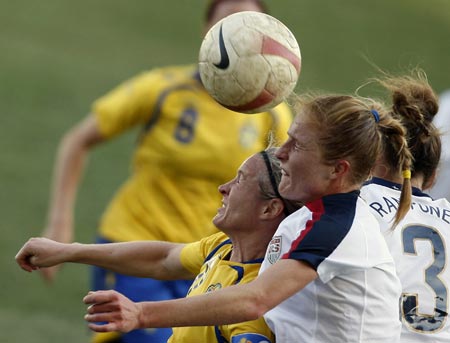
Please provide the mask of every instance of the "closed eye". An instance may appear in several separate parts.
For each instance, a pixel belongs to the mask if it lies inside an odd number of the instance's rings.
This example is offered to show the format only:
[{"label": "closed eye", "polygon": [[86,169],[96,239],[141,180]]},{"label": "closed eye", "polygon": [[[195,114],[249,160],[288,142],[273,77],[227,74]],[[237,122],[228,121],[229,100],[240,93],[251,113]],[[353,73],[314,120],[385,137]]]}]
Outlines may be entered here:
[{"label": "closed eye", "polygon": [[243,175],[241,171],[239,170],[237,175],[235,179],[235,183],[239,184],[243,177]]}]

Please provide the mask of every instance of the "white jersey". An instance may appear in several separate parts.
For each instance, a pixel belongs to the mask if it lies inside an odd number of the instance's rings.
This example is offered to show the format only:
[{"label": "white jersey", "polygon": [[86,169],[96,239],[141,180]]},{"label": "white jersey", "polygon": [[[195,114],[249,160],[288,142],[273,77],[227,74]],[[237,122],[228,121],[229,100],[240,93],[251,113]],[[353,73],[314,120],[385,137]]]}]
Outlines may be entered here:
[{"label": "white jersey", "polygon": [[402,326],[401,342],[416,343],[437,343],[450,342],[450,321],[448,317],[450,292],[450,204],[446,199],[434,200],[418,189],[413,188],[413,196],[411,209],[406,216],[395,229],[391,228],[392,223],[400,196],[399,185],[375,177],[371,182],[364,186],[360,194],[366,200],[380,223],[388,245],[396,263],[397,272],[402,284],[402,296],[400,310],[403,325]]},{"label": "white jersey", "polygon": [[450,201],[450,89],[440,95],[439,111],[435,117],[433,122],[437,128],[442,132],[442,154],[436,183],[430,191],[430,195],[435,198],[445,198]]},{"label": "white jersey", "polygon": [[288,343],[306,342],[311,343],[347,343],[351,342],[390,343],[398,342],[401,326],[398,314],[398,303],[402,287],[395,272],[394,262],[381,233],[378,223],[363,200],[359,198],[359,191],[343,194],[335,194],[307,204],[282,222],[268,247],[260,273],[278,260],[287,258],[305,261],[317,271],[318,277],[303,289],[268,312],[264,317],[276,336],[277,342]]}]

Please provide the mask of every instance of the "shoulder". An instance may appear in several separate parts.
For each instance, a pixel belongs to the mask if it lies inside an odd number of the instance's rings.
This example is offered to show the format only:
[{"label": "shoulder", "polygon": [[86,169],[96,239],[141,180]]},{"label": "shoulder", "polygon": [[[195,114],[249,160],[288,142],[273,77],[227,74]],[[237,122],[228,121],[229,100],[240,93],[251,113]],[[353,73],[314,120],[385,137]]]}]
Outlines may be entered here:
[{"label": "shoulder", "polygon": [[[206,261],[219,252],[231,249],[231,242],[228,236],[222,232],[219,232],[207,237],[202,239],[197,243],[202,255]],[[196,244],[195,242],[191,244]]]},{"label": "shoulder", "polygon": [[347,237],[350,231],[360,231],[368,226],[377,225],[374,217],[370,212],[367,204],[359,196],[359,192],[354,192],[330,195],[306,205],[311,212],[310,218],[305,224],[300,239],[297,241],[305,246],[319,244],[331,252],[339,245],[345,237]]},{"label": "shoulder", "polygon": [[183,83],[187,82],[191,82],[196,79],[196,69],[195,65],[185,65],[181,66],[173,66],[161,67],[141,72],[130,80],[134,82],[146,83],[150,82],[153,83],[157,81],[162,83],[164,85],[171,85]]},{"label": "shoulder", "polygon": [[196,242],[186,244],[181,251],[180,256],[180,260],[185,268],[194,274],[198,274],[202,265],[216,255],[220,253],[224,254],[232,250],[231,242],[227,236],[223,233],[219,232]]}]

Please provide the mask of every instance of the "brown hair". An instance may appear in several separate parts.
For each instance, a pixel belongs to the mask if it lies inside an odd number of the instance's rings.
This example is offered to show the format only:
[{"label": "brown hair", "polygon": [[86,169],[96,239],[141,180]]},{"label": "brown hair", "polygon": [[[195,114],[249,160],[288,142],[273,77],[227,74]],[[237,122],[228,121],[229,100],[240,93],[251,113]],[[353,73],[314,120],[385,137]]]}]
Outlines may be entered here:
[{"label": "brown hair", "polygon": [[[407,131],[408,145],[414,159],[411,170],[413,177],[418,174],[423,175],[423,184],[428,184],[431,180],[433,174],[438,166],[441,154],[441,141],[439,132],[432,122],[438,111],[438,97],[429,84],[425,73],[419,69],[414,69],[410,75],[396,77],[387,75],[381,79],[374,79],[391,93],[392,101],[391,115],[401,120]],[[395,171],[397,159],[392,147],[388,144],[385,144],[385,158],[390,167]]]},{"label": "brown hair", "polygon": [[[296,103],[297,110],[304,111],[316,129],[320,149],[325,163],[329,162],[331,164],[340,159],[346,159],[351,163],[352,182],[360,185],[368,179],[378,156],[383,150],[384,142],[383,137],[387,134],[396,152],[397,160],[403,170],[410,169],[412,157],[407,145],[406,131],[399,120],[391,116],[382,103],[375,100],[357,96],[341,95],[308,95],[298,97]],[[411,202],[411,187],[409,179],[405,179],[402,188],[402,194],[395,220],[395,225],[401,220],[409,209]]]}]

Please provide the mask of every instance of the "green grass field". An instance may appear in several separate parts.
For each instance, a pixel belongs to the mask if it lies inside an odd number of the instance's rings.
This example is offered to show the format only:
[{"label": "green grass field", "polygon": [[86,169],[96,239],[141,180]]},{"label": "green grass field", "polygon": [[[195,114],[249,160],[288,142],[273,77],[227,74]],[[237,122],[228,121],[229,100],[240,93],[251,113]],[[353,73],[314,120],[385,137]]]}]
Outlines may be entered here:
[{"label": "green grass field", "polygon": [[[77,0],[10,1],[0,0],[0,145],[2,160],[0,170],[0,205],[2,237],[0,241],[0,343],[30,342],[37,343],[60,342],[71,343],[87,342],[89,334],[83,320],[85,306],[80,301],[89,288],[86,266],[66,265],[52,286],[45,285],[38,275],[22,272],[15,264],[14,255],[28,237],[38,235],[44,226],[53,160],[58,142],[63,132],[87,114],[92,101],[120,82],[143,70],[162,65],[195,62],[201,39],[202,8],[206,0],[123,1],[117,0]],[[426,70],[431,83],[439,93],[450,86],[450,0],[340,0],[273,0],[268,2],[272,14],[289,26],[299,40],[304,64],[297,90],[320,89],[337,92],[352,92],[367,78],[376,74],[373,64],[388,71],[396,73],[417,65]],[[129,171],[129,156],[133,147],[134,137],[133,132],[94,151],[80,191],[76,215],[76,241],[91,242],[97,221],[108,200]]]}]

